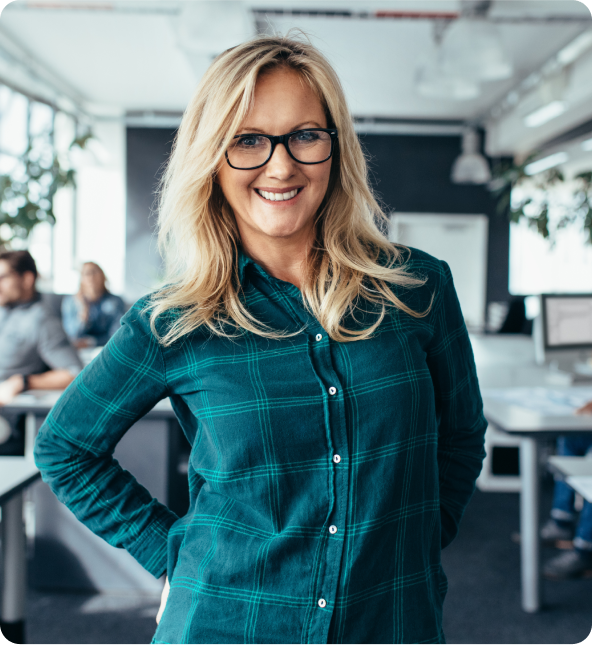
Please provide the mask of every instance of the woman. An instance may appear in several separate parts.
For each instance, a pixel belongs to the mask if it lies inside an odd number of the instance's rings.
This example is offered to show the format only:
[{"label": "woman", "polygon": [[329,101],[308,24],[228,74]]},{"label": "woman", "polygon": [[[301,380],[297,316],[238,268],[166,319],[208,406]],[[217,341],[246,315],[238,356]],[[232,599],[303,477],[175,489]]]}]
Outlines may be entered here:
[{"label": "woman", "polygon": [[120,297],[110,293],[106,287],[106,277],[100,266],[93,262],[85,262],[81,270],[80,288],[77,294],[64,297],[62,304],[62,317],[64,328],[74,346],[80,348],[105,345],[109,339],[120,326],[120,320],[126,310],[124,302]]},{"label": "woman", "polygon": [[[160,239],[169,271],[168,286],[138,302],[124,318],[121,330],[62,398],[39,433],[35,455],[45,480],[86,525],[114,545],[125,547],[150,573],[168,576],[154,643],[441,642],[445,581],[439,551],[453,539],[481,466],[485,424],[471,349],[447,265],[424,253],[390,244],[374,222],[384,218],[368,187],[365,162],[338,79],[325,58],[311,45],[281,37],[261,37],[220,54],[207,72],[185,114],[165,177],[160,208]],[[182,519],[154,499],[110,457],[116,444],[135,420],[168,395],[192,448],[189,464],[190,509]]]}]

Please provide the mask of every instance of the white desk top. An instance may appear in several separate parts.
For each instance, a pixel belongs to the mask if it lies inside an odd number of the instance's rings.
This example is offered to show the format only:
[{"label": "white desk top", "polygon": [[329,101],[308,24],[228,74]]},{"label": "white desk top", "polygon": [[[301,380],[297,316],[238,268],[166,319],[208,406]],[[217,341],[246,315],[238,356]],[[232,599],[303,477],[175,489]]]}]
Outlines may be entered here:
[{"label": "white desk top", "polygon": [[[12,410],[20,412],[37,412],[40,414],[46,414],[53,407],[63,392],[62,390],[31,390],[15,397],[9,404],[4,407],[8,410]],[[163,416],[174,415],[169,398],[159,401],[148,414],[155,413],[160,414]]]},{"label": "white desk top", "polygon": [[514,388],[482,390],[484,405],[484,413],[487,419],[497,427],[505,432],[519,434],[554,433],[575,432],[592,434],[592,415],[576,415],[574,410],[592,399],[592,388],[574,386],[564,388]]},{"label": "white desk top", "polygon": [[32,458],[9,456],[0,456],[0,502],[2,502],[11,495],[27,485],[39,476],[39,472]]},{"label": "white desk top", "polygon": [[565,476],[566,483],[583,496],[587,501],[592,502],[592,458],[588,457],[558,456],[550,456],[549,462],[553,468]]}]

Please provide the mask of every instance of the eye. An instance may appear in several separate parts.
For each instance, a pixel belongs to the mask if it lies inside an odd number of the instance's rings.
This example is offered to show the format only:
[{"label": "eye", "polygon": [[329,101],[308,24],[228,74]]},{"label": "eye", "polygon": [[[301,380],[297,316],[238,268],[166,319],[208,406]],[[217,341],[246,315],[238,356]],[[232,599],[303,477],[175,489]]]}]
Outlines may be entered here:
[{"label": "eye", "polygon": [[262,147],[266,146],[268,140],[264,137],[259,136],[255,135],[247,135],[243,136],[236,140],[235,144],[234,144],[236,148],[249,149],[255,148]]},{"label": "eye", "polygon": [[292,138],[295,141],[304,143],[317,141],[320,137],[318,132],[309,130],[302,130],[293,135]]}]

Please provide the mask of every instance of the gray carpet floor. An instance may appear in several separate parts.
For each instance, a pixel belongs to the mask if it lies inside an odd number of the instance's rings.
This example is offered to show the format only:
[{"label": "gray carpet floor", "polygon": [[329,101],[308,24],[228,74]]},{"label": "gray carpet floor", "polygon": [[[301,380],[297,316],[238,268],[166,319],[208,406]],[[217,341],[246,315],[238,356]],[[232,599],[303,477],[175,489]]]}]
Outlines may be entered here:
[{"label": "gray carpet floor", "polygon": [[[468,507],[458,538],[442,553],[443,564],[449,580],[449,590],[444,609],[444,625],[448,643],[579,643],[589,635],[592,627],[592,578],[560,582],[544,581],[544,610],[537,614],[525,614],[520,607],[520,583],[519,546],[510,539],[511,532],[518,530],[518,495],[509,493],[476,493]],[[154,596],[102,595],[52,593],[30,589],[27,601],[27,634],[29,643],[93,643],[98,644],[149,643],[155,630],[155,617],[160,599]],[[550,489],[547,485],[544,502],[546,512],[549,506]],[[553,549],[544,549],[544,558],[554,555]]]}]

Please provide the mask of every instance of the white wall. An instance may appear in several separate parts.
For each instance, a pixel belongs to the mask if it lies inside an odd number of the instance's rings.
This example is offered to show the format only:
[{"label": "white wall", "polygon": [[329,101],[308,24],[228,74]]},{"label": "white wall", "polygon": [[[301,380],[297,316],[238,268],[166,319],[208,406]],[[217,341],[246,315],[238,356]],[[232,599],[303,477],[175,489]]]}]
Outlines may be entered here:
[{"label": "white wall", "polygon": [[68,196],[64,193],[60,206],[62,212],[54,230],[54,292],[73,293],[78,289],[80,265],[87,261],[94,261],[102,267],[108,279],[110,291],[121,294],[124,288],[126,195],[125,190],[125,125],[120,122],[98,122],[92,129],[97,141],[91,141],[86,149],[74,155],[77,172],[76,203],[70,203],[73,217],[68,217]]}]

